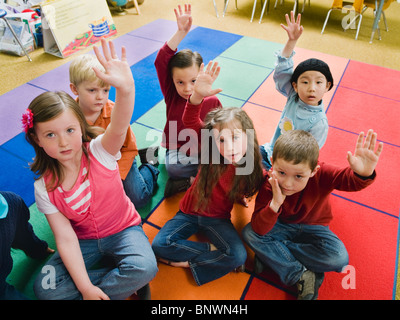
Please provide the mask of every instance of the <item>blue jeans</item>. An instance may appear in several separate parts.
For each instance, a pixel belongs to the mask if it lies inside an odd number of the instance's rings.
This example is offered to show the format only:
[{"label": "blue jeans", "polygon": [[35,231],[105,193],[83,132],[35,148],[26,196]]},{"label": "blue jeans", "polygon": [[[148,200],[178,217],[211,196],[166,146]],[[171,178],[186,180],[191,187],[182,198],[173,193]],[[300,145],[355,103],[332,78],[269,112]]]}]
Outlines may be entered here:
[{"label": "blue jeans", "polygon": [[19,291],[13,286],[7,283],[5,283],[5,288],[4,286],[3,292],[0,293],[0,300],[31,300],[21,292]]},{"label": "blue jeans", "polygon": [[34,232],[32,225],[29,223],[30,215],[29,209],[22,198],[18,195],[12,192],[0,192],[8,204],[8,212],[6,216],[0,220],[0,300],[14,300],[27,299],[27,297],[12,286],[7,283],[6,279],[12,270],[13,264],[11,253],[11,248],[22,250],[29,256],[35,259],[45,259],[48,255],[47,250],[48,246],[47,242],[39,239]]},{"label": "blue jeans", "polygon": [[263,236],[259,235],[253,231],[250,223],[243,228],[242,232],[244,240],[255,253],[262,262],[276,272],[283,283],[289,286],[294,285],[300,278],[303,272],[307,269],[319,273],[333,271],[340,272],[348,263],[348,253],[342,241],[330,230],[328,226],[299,224],[286,224],[278,221],[269,233]]},{"label": "blue jeans", "polygon": [[262,166],[267,170],[269,170],[271,167],[270,158],[269,160],[268,153],[266,151],[264,146],[262,144],[259,149],[260,149],[261,157]]},{"label": "blue jeans", "polygon": [[170,149],[166,151],[165,163],[167,172],[169,177],[173,179],[177,179],[195,177],[198,171],[198,166],[199,160],[197,156],[193,157],[189,157],[182,153],[181,153],[176,149]]},{"label": "blue jeans", "polygon": [[142,164],[138,169],[136,162],[136,158],[134,161],[128,174],[124,180],[122,180],[125,192],[137,209],[138,208],[143,208],[152,197],[155,189],[157,185],[157,181],[159,173],[159,171],[156,167],[149,164]]},{"label": "blue jeans", "polygon": [[[245,263],[247,253],[243,243],[239,235],[229,219],[222,219],[193,215],[183,213],[180,210],[174,217],[166,223],[153,240],[152,246],[156,256],[170,261],[179,262],[183,262],[188,261],[192,273],[197,284],[201,285],[221,277],[225,275]],[[201,231],[218,250],[210,251],[210,244],[206,242],[199,242],[187,240],[190,236]]]},{"label": "blue jeans", "polygon": [[[130,227],[116,234],[101,239],[87,240],[79,240],[80,247],[87,271],[92,284],[99,287],[110,299],[119,300],[125,299],[150,282],[154,277],[158,270],[156,260],[147,237],[144,232],[141,225]],[[83,299],[64,265],[58,251],[53,256],[42,269],[35,281],[34,288],[35,293],[38,299],[45,300],[68,300]],[[104,266],[103,263],[99,269],[93,268],[106,257],[112,260]],[[56,283],[51,287],[51,280]],[[50,279],[53,274],[56,279]]]}]

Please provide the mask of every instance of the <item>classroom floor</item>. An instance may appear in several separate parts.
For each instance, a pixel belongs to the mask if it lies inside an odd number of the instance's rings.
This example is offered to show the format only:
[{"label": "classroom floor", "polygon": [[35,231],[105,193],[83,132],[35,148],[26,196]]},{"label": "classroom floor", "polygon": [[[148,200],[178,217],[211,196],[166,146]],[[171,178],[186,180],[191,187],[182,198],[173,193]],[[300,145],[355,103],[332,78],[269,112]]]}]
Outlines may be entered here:
[{"label": "classroom floor", "polygon": [[[324,98],[324,102],[330,127],[327,141],[321,152],[321,160],[345,166],[347,149],[353,152],[358,133],[372,128],[378,132],[378,139],[384,143],[384,150],[377,168],[377,181],[367,189],[357,193],[334,192],[331,198],[334,218],[330,228],[344,241],[350,256],[349,269],[344,273],[327,273],[319,295],[319,299],[394,299],[396,290],[399,216],[400,202],[397,189],[400,176],[400,133],[397,129],[400,110],[400,71],[376,66],[296,47],[295,64],[312,56],[324,60],[330,65],[335,85]],[[216,59],[221,67],[221,73],[214,86],[224,89],[218,96],[224,106],[242,107],[253,119],[260,145],[270,141],[286,99],[276,91],[272,78],[275,59],[274,52],[282,48],[282,44],[195,26],[181,44],[180,48],[188,47],[201,53],[205,62]],[[64,90],[69,92],[68,71],[69,62],[59,67],[0,96],[0,121],[2,129],[0,135],[0,164],[3,170],[0,180],[0,189],[13,191],[21,195],[30,207],[35,231],[55,248],[51,232],[43,215],[37,211],[33,193],[33,175],[27,166],[34,156],[33,149],[27,144],[21,131],[20,118],[30,101],[39,94],[47,90]],[[136,82],[136,95],[135,109],[132,119],[132,127],[140,148],[160,143],[165,120],[165,107],[154,67],[154,61],[157,51],[176,29],[176,22],[159,19],[113,40],[119,50],[122,44],[127,47],[128,58]],[[259,275],[253,273],[253,253],[249,250],[245,273],[232,273],[200,287],[196,285],[189,270],[159,264],[159,272],[150,284],[153,299],[199,300],[204,299],[230,299],[234,300],[271,299],[288,300],[295,299],[295,288],[287,288],[268,270]],[[147,206],[139,210],[144,222],[143,227],[151,242],[158,230],[177,212],[182,193],[168,199],[162,198],[167,177],[165,166],[160,164],[159,190]],[[31,288],[32,282],[44,262],[35,262],[15,250],[15,266],[9,278],[10,282],[34,298]],[[236,204],[231,215],[238,232],[250,221],[254,199],[248,209]],[[161,149],[159,162],[163,163],[165,150]],[[110,98],[114,100],[114,93],[111,89]],[[204,240],[196,235],[195,239]]]}]

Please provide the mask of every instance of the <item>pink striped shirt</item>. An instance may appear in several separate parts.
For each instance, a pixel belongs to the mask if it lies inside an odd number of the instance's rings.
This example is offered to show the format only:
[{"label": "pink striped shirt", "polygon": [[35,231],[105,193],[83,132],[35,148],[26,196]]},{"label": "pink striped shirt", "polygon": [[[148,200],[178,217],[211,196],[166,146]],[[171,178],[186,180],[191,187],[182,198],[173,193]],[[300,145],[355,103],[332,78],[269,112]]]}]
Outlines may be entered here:
[{"label": "pink striped shirt", "polygon": [[[101,145],[101,136],[91,142],[89,147],[90,167],[89,175],[87,176],[88,161],[85,156],[82,156],[80,173],[76,182],[71,190],[63,190],[61,186],[52,191],[43,193],[40,189],[39,185],[35,182],[35,193],[38,209],[46,214],[54,213],[59,211],[68,218],[79,239],[97,239],[106,237],[117,233],[131,226],[141,224],[141,218],[130,199],[125,195],[117,164],[111,169],[100,162],[92,153],[93,143],[96,143],[96,149],[105,152]],[[113,158],[116,164],[116,159],[112,156],[108,154],[103,154],[98,158]],[[46,184],[51,177],[45,177],[43,182]]]}]

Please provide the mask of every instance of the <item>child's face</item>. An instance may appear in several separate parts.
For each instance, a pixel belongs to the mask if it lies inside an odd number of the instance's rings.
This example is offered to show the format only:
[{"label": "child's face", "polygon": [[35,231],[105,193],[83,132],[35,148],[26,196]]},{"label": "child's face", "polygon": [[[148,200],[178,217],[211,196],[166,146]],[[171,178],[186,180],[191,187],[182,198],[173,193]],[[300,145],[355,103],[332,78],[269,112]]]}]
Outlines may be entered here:
[{"label": "child's face", "polygon": [[232,164],[236,164],[242,159],[245,154],[247,150],[247,137],[246,133],[241,129],[236,128],[234,129],[229,128],[225,128],[220,130],[214,130],[213,133],[216,144],[219,151],[222,156],[226,159],[228,163]]},{"label": "child's face", "polygon": [[298,164],[294,164],[285,160],[281,158],[277,158],[273,163],[272,170],[275,176],[278,180],[279,185],[283,195],[289,196],[301,191],[305,188],[307,184],[309,179],[315,175],[319,168],[319,165],[312,171],[308,163],[302,162]]},{"label": "child's face", "polygon": [[318,106],[319,101],[322,100],[324,94],[328,91],[330,86],[330,82],[327,82],[326,77],[322,73],[318,71],[311,70],[303,73],[298,77],[297,83],[293,82],[293,87],[298,94],[300,99],[305,103],[314,106]]},{"label": "child's face", "polygon": [[46,122],[38,122],[35,127],[36,141],[40,147],[42,147],[48,155],[62,163],[65,163],[71,160],[80,159],[82,148],[82,133],[80,124],[72,110],[68,109],[55,118]]},{"label": "child's face", "polygon": [[193,92],[196,79],[199,72],[199,67],[194,64],[192,66],[185,68],[178,68],[176,67],[172,69],[172,76],[173,82],[178,93],[181,97],[187,100]]},{"label": "child's face", "polygon": [[71,84],[71,91],[79,97],[79,104],[85,116],[89,116],[97,113],[99,114],[108,101],[110,86],[101,87],[98,81],[90,81],[86,80],[81,83],[77,86]]}]

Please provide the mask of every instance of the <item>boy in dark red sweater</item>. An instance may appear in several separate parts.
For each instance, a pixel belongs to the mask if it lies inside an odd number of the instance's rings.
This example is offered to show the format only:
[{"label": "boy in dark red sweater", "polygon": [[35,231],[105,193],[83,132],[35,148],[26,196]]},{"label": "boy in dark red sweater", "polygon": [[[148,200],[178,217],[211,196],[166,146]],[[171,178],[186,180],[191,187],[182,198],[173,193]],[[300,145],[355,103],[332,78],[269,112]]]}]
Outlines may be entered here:
[{"label": "boy in dark red sweater", "polygon": [[383,147],[382,143],[377,144],[377,134],[369,129],[364,142],[364,132],[359,134],[354,155],[348,152],[347,159],[350,167],[341,168],[318,161],[319,151],[318,143],[310,133],[300,130],[285,132],[276,142],[271,160],[272,167],[267,178],[259,191],[251,221],[243,230],[244,240],[256,254],[255,263],[255,272],[262,272],[263,265],[267,265],[278,274],[282,282],[289,286],[297,284],[299,291],[298,299],[317,299],[318,290],[322,283],[324,272],[333,271],[340,272],[348,263],[348,253],[343,243],[328,227],[332,214],[329,197],[334,189],[345,191],[359,191],[372,183],[376,176],[375,169]]}]

